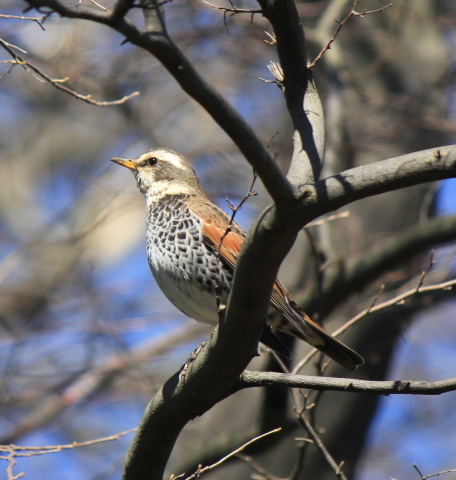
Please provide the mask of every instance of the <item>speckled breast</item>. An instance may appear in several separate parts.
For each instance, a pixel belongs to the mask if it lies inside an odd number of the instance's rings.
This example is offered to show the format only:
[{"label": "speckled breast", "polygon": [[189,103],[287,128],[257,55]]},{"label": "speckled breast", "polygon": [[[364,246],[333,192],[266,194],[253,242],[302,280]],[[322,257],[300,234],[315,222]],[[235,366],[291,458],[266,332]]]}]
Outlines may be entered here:
[{"label": "speckled breast", "polygon": [[187,203],[187,195],[168,195],[153,199],[148,199],[147,212],[147,249],[148,261],[152,272],[158,284],[165,295],[177,308],[190,317],[198,321],[215,325],[218,321],[216,291],[220,291],[220,302],[226,303],[232,278],[231,272],[227,270],[213,250],[205,245],[203,241],[203,232],[199,218],[189,210]]}]

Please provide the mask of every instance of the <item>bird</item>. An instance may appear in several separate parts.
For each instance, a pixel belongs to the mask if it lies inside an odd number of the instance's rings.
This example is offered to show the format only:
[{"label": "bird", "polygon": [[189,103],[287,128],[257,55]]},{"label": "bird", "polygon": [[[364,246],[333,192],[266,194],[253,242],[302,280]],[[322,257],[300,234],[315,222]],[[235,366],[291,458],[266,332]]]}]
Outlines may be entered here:
[{"label": "bird", "polygon": [[[220,302],[226,304],[232,283],[234,270],[245,236],[245,231],[227,213],[211,202],[204,192],[193,167],[183,156],[167,148],[153,148],[135,158],[113,157],[112,161],[131,170],[135,177],[137,185],[146,199],[147,256],[149,265],[156,282],[169,301],[183,313],[194,320],[214,326],[218,324]],[[305,314],[282,283],[276,278],[271,294],[267,321],[260,339],[261,343],[286,357],[290,354],[274,332],[279,331],[307,342],[347,369],[352,371],[365,362],[360,355],[335,338]]]}]

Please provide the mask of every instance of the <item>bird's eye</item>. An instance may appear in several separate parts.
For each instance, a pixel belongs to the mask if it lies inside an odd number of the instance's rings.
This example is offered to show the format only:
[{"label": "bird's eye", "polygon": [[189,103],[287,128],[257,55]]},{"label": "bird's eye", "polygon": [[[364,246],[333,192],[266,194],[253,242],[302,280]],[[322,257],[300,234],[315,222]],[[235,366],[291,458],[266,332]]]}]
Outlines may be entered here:
[{"label": "bird's eye", "polygon": [[144,166],[155,166],[157,164],[158,160],[156,157],[152,157],[145,159],[143,163]]}]

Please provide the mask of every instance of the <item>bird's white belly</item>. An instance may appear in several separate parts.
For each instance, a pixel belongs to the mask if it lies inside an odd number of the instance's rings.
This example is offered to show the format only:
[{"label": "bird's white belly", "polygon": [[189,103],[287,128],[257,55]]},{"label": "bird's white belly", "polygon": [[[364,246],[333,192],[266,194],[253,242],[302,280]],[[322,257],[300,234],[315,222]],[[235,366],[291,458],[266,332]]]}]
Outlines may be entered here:
[{"label": "bird's white belly", "polygon": [[172,274],[170,275],[162,269],[155,271],[152,268],[152,272],[159,286],[164,294],[173,305],[189,317],[200,322],[212,325],[216,325],[218,321],[217,304],[215,295],[201,288],[196,282],[181,280],[177,280]]}]

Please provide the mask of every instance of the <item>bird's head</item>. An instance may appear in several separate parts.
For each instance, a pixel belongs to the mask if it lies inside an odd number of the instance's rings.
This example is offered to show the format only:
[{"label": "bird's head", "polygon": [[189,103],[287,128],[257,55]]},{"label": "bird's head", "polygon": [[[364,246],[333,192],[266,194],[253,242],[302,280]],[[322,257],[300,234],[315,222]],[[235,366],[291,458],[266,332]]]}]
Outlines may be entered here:
[{"label": "bird's head", "polygon": [[156,148],[147,151],[138,157],[130,159],[115,157],[110,160],[131,170],[135,176],[138,187],[145,195],[149,192],[157,194],[183,194],[192,193],[192,190],[201,190],[196,173],[190,163],[181,155],[171,150],[164,148]]}]

